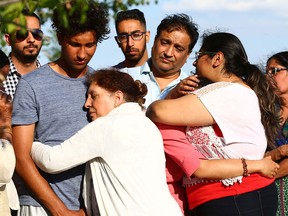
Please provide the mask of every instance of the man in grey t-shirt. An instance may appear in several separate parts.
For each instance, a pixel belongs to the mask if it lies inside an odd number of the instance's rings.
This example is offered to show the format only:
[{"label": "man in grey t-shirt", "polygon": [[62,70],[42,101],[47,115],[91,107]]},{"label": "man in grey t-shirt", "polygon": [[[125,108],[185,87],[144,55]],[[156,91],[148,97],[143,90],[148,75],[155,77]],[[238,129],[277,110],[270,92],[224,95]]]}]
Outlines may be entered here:
[{"label": "man in grey t-shirt", "polygon": [[80,8],[68,13],[68,19],[69,27],[65,28],[59,21],[59,13],[69,9],[64,7],[56,9],[52,17],[53,27],[57,34],[58,40],[61,47],[61,54],[60,58],[22,77],[19,82],[14,98],[12,122],[13,126],[13,143],[17,160],[16,167],[17,178],[15,179],[20,199],[20,208],[18,215],[30,216],[63,215],[84,215],[81,197],[81,183],[84,172],[84,165],[72,169],[55,175],[51,175],[38,170],[30,156],[31,145],[34,140],[38,140],[48,145],[52,146],[62,142],[67,139],[88,123],[85,111],[83,107],[85,100],[86,87],[85,82],[85,76],[91,69],[87,65],[94,54],[96,50],[97,43],[105,39],[109,32],[108,23],[108,14],[106,10],[91,1],[88,6],[86,13],[87,18],[85,22],[81,22],[81,12]]}]

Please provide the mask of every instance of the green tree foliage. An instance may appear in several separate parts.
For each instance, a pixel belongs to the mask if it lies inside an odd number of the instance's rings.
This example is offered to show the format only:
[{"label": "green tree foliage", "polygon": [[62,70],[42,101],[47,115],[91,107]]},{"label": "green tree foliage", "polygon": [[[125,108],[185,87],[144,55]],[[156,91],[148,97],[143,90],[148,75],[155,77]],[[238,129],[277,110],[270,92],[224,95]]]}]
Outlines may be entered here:
[{"label": "green tree foliage", "polygon": [[[60,18],[63,25],[69,28],[67,19],[68,13],[72,13],[76,10],[83,12],[82,20],[84,23],[86,19],[85,12],[88,8],[82,5],[89,0],[0,0],[0,32],[1,40],[0,38],[1,47],[5,46],[5,42],[3,38],[3,34],[8,33],[12,33],[18,28],[22,26],[25,27],[26,23],[25,17],[20,12],[25,8],[32,12],[36,12],[39,16],[41,20],[42,25],[48,21],[52,15],[54,9],[59,10]],[[144,5],[149,5],[151,0],[105,0],[100,1],[96,0],[92,0],[96,3],[100,3],[109,10],[112,18],[119,10],[126,10],[131,7],[135,6]],[[44,46],[48,45],[49,41],[55,41],[55,34],[51,33],[52,36],[47,36],[46,40],[44,40]],[[55,54],[48,56],[50,60],[55,58]],[[158,2],[158,0],[152,0],[156,5]],[[52,48],[53,52],[57,51],[57,48]],[[61,7],[54,7],[60,4],[63,6]],[[14,23],[16,18],[18,18],[18,22]],[[71,5],[71,1],[73,1],[73,5]]]}]

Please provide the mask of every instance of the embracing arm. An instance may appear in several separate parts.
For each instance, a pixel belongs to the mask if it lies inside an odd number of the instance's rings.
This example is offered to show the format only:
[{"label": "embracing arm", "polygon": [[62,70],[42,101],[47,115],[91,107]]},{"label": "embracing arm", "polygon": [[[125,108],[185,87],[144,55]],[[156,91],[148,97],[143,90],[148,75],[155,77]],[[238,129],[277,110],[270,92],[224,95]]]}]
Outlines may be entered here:
[{"label": "embracing arm", "polygon": [[[220,160],[217,159],[213,160],[201,160],[200,167],[194,172],[193,176],[203,179],[222,179],[239,176],[243,175],[244,171],[243,165],[241,159],[222,159]],[[277,173],[279,168],[278,164],[272,161],[270,157],[259,160],[246,160],[248,173],[246,174],[258,173],[266,177],[270,178],[274,178]]]},{"label": "embracing arm", "polygon": [[[83,128],[70,138],[58,145],[52,147],[43,144],[39,142],[34,142],[32,146],[31,152],[31,156],[38,167],[44,171],[52,174],[62,172],[77,166],[83,164],[88,161],[99,156],[99,152],[101,151],[101,147],[100,142],[96,139],[102,136],[95,131],[100,131],[100,129],[95,129],[95,127],[91,127],[90,128],[91,124]],[[91,136],[97,134],[97,136],[93,137]]]},{"label": "embracing arm", "polygon": [[147,108],[146,115],[148,117],[155,122],[172,125],[193,126],[211,125],[215,123],[213,118],[201,101],[199,100],[197,96],[193,94],[191,94],[175,99],[171,99],[159,100],[154,102]]},{"label": "embracing arm", "polygon": [[13,145],[16,157],[16,171],[18,175],[22,178],[26,185],[31,191],[34,195],[36,199],[40,201],[50,212],[53,216],[64,215],[84,215],[81,210],[82,214],[75,212],[69,211],[65,205],[58,197],[51,188],[47,181],[42,177],[30,156],[30,152],[32,143],[33,142],[35,125],[33,124],[31,125],[13,126]]},{"label": "embracing arm", "polygon": [[288,175],[288,144],[284,144],[286,145],[282,145],[275,149],[268,151],[265,155],[267,156],[271,156],[272,160],[277,161],[280,166],[279,171],[276,176],[276,179],[284,177]]},{"label": "embracing arm", "polygon": [[286,158],[282,160],[278,163],[280,166],[279,171],[276,176],[276,179],[286,177],[284,176],[288,176],[288,158]]},{"label": "embracing arm", "polygon": [[272,160],[277,161],[275,162],[282,160],[284,158],[288,157],[288,144],[284,144],[286,145],[282,145],[277,148],[273,149],[274,150],[268,151],[266,152],[265,156],[271,156]]},{"label": "embracing arm", "polygon": [[[161,124],[157,124],[163,138],[164,145],[164,149],[167,156],[171,158],[182,170],[187,176],[194,176],[201,179],[221,180],[222,179],[239,176],[243,175],[244,171],[243,164],[241,159],[225,159],[205,160],[200,158],[204,158],[203,157],[192,144],[190,144],[186,137],[185,131],[185,127],[179,126],[173,126]],[[271,158],[265,158],[261,160],[246,160],[248,173],[246,174],[258,173],[266,177],[272,178],[276,175],[279,165],[271,160]]]}]

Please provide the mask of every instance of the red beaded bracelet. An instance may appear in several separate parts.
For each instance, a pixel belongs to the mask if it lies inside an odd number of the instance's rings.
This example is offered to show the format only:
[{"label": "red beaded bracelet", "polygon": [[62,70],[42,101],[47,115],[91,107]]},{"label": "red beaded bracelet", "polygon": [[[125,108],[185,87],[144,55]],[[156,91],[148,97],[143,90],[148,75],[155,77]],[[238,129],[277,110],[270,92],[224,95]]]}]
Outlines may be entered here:
[{"label": "red beaded bracelet", "polygon": [[248,176],[248,172],[246,160],[243,158],[241,158],[241,159],[243,166],[243,176],[246,177]]}]

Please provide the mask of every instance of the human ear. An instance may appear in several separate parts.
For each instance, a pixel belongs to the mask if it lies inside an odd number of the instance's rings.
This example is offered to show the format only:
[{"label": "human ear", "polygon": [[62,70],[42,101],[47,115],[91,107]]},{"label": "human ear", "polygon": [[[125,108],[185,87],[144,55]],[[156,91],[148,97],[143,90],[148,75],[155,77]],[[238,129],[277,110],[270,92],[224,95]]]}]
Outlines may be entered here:
[{"label": "human ear", "polygon": [[222,52],[218,52],[213,56],[212,61],[212,63],[214,67],[216,67],[222,64],[224,60],[224,54]]},{"label": "human ear", "polygon": [[150,31],[148,31],[150,30],[146,31],[145,38],[146,36],[146,43],[149,43],[150,39]]},{"label": "human ear", "polygon": [[5,38],[6,42],[10,47],[12,42],[11,39],[12,41],[12,39],[10,35],[9,34],[5,34]]},{"label": "human ear", "polygon": [[122,91],[119,90],[115,92],[114,95],[115,104],[114,107],[118,107],[120,105],[125,102],[124,97],[124,95]]}]

